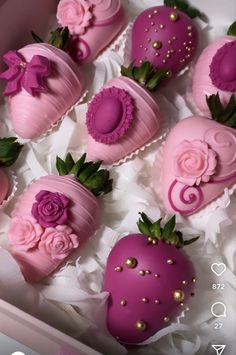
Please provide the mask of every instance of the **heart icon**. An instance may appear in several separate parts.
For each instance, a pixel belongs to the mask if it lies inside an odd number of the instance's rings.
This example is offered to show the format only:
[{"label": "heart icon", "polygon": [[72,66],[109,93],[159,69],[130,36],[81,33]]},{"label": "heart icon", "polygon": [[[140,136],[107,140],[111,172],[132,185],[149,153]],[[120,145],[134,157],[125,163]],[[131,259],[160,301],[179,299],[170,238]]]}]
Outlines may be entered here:
[{"label": "heart icon", "polygon": [[213,263],[211,266],[211,268],[212,272],[218,276],[221,276],[226,270],[226,265],[223,263]]}]

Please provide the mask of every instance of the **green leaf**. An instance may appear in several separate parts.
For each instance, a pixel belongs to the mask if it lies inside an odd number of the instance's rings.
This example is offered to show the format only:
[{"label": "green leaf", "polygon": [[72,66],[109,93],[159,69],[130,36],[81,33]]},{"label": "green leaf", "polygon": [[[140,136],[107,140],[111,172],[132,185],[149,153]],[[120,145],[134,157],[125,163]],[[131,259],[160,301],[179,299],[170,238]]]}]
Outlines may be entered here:
[{"label": "green leaf", "polygon": [[19,144],[16,140],[18,139],[15,137],[10,137],[8,138],[4,138],[0,139],[0,167],[4,167],[2,166],[8,167],[12,165],[17,159],[23,147],[23,145]]},{"label": "green leaf", "polygon": [[216,95],[214,95],[206,96],[206,98],[207,104],[211,113],[213,119],[217,121],[219,121],[221,116],[223,112],[223,106],[220,100],[219,94],[218,91]]},{"label": "green leaf", "polygon": [[103,190],[103,194],[106,194],[111,192],[113,188],[113,179],[109,179],[104,186],[102,192]]},{"label": "green leaf", "polygon": [[229,127],[235,128],[236,126],[236,100],[234,96],[234,94],[232,94],[229,101],[225,107],[222,104],[219,95],[219,93],[215,94],[217,95],[212,95],[208,97],[206,97],[207,103],[213,119],[220,123],[221,123]]},{"label": "green leaf", "polygon": [[137,223],[138,228],[141,233],[147,236],[150,236],[150,232],[148,227],[140,218],[139,221]]},{"label": "green leaf", "polygon": [[149,229],[151,233],[151,236],[155,237],[160,240],[161,240],[162,234],[162,229],[160,223],[161,225],[162,218],[160,218],[160,219],[151,225]]},{"label": "green leaf", "polygon": [[200,237],[201,236],[196,236],[198,237],[195,237],[189,240],[185,240],[184,242],[184,246],[189,245],[197,241]]},{"label": "green leaf", "polygon": [[163,228],[163,234],[162,232],[163,239],[167,241],[170,240],[171,237],[175,227],[176,220],[176,216],[174,215],[165,225]]},{"label": "green leaf", "polygon": [[232,23],[227,32],[227,35],[232,36],[236,36],[236,21]]},{"label": "green leaf", "polygon": [[71,170],[75,164],[74,160],[73,159],[71,154],[69,152],[66,156],[65,162],[67,170],[69,171],[67,172],[71,171]]},{"label": "green leaf", "polygon": [[[94,163],[92,162],[88,162],[86,167],[80,172],[78,177],[81,182],[83,183],[92,175],[99,169],[102,163],[102,161],[98,161]],[[85,162],[84,166],[86,164]]]},{"label": "green leaf", "polygon": [[36,34],[32,31],[31,30],[31,34],[33,38],[36,43],[43,43],[44,41]]},{"label": "green leaf", "polygon": [[147,89],[151,91],[154,91],[165,78],[166,80],[167,74],[167,70],[163,70],[161,69],[157,71],[153,74],[153,75],[149,80],[146,85]]},{"label": "green leaf", "polygon": [[75,164],[71,170],[70,173],[71,174],[75,176],[77,176],[81,167],[82,167],[86,159],[86,153],[84,153],[81,157]]},{"label": "green leaf", "polygon": [[68,171],[65,163],[61,158],[57,156],[56,159],[56,167],[59,174],[59,176],[64,176],[68,174]]},{"label": "green leaf", "polygon": [[132,63],[128,66],[130,67],[121,66],[121,75],[133,79],[133,65]]},{"label": "green leaf", "polygon": [[150,219],[149,219],[145,213],[139,213],[141,217],[143,222],[149,227],[153,224],[152,223]]}]

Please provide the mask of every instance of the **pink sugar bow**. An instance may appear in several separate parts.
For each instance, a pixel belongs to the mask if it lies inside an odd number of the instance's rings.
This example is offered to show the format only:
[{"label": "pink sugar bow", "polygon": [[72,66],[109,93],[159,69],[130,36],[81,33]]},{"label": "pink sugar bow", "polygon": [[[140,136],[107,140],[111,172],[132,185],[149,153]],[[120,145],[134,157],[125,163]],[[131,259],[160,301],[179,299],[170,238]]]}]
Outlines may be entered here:
[{"label": "pink sugar bow", "polygon": [[51,72],[50,63],[49,59],[43,56],[39,55],[34,55],[29,63],[26,62],[24,58],[19,52],[10,50],[12,51],[7,52],[3,57],[4,62],[8,65],[8,69],[2,73],[0,73],[0,77],[8,81],[4,92],[2,93],[6,96],[9,96],[15,94],[23,88],[32,96],[37,92],[44,92],[48,90],[43,81],[43,78],[49,76]]}]

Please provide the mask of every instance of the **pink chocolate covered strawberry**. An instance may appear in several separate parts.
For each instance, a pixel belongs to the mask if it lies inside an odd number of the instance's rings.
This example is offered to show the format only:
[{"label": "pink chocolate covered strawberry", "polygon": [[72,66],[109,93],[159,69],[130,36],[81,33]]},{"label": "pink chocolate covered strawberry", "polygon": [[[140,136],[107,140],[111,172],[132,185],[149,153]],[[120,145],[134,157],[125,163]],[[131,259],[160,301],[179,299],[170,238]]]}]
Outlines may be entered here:
[{"label": "pink chocolate covered strawberry", "polygon": [[11,188],[11,184],[9,180],[9,176],[7,172],[5,171],[5,167],[8,167],[12,165],[17,159],[23,146],[21,145],[17,142],[15,137],[11,137],[7,138],[1,138],[0,141],[0,206],[4,200],[9,196]]},{"label": "pink chocolate covered strawberry", "polygon": [[109,171],[102,169],[99,170],[101,162],[85,162],[86,155],[85,153],[76,163],[68,152],[65,162],[57,157],[57,167],[60,176],[51,175],[42,177],[31,184],[21,196],[12,214],[12,219],[8,235],[10,243],[10,248],[13,255],[19,264],[23,274],[28,281],[36,282],[52,273],[63,261],[67,257],[93,234],[97,228],[100,221],[101,209],[97,196],[110,192],[112,187],[112,181],[109,177]]},{"label": "pink chocolate covered strawberry", "polygon": [[179,122],[172,130],[167,138],[164,148],[163,165],[161,183],[164,203],[166,208],[170,213],[174,213],[178,212],[184,215],[189,215],[196,212],[223,194],[225,189],[231,187],[236,181],[236,157],[235,153],[236,149],[236,100],[233,94],[225,108],[221,102],[218,94],[207,97],[207,102],[212,115],[213,120],[206,117],[194,116],[185,119]]},{"label": "pink chocolate covered strawberry", "polygon": [[[7,70],[0,74],[0,77],[6,80],[7,84],[4,93],[8,98],[10,117],[15,131],[21,138],[32,139],[37,138],[48,130],[63,117],[63,116],[81,97],[83,93],[84,87],[79,69],[68,54],[53,45],[44,43],[38,43],[29,45],[17,51],[10,51],[5,54],[3,59],[8,66]],[[61,48],[65,45],[58,40],[64,41],[59,37],[53,43]],[[65,30],[61,35],[65,35]]]},{"label": "pink chocolate covered strawberry", "polygon": [[198,45],[198,32],[195,24],[192,18],[202,15],[199,11],[190,7],[187,3],[181,0],[166,0],[164,6],[158,6],[147,9],[138,16],[133,26],[132,33],[132,59],[137,65],[147,60],[155,67],[168,70],[174,74],[178,73],[182,69],[192,60]]},{"label": "pink chocolate covered strawberry", "polygon": [[164,70],[156,70],[151,66],[149,62],[144,62],[139,68],[131,65],[127,68],[123,67],[121,71],[122,76],[111,80],[92,100],[88,108],[86,122],[89,134],[88,141],[88,154],[91,159],[101,159],[107,164],[111,164],[117,162],[151,141],[156,134],[160,126],[162,119],[159,107],[150,91],[155,90],[161,81],[168,76],[168,72]]},{"label": "pink chocolate covered strawberry", "polygon": [[183,240],[182,233],[174,230],[175,226],[175,216],[168,221],[162,229],[161,224],[161,218],[153,224],[143,212],[137,226],[142,234],[131,234],[121,239],[113,248],[108,258],[105,277],[104,289],[110,293],[108,301],[107,318],[107,326],[112,335],[120,342],[126,344],[141,343],[169,324],[178,314],[182,312],[184,305],[193,294],[195,283],[195,271],[192,263],[181,248],[196,241],[198,237],[192,239],[187,241]]},{"label": "pink chocolate covered strawberry", "polygon": [[64,27],[68,27],[71,36],[68,51],[72,58],[79,63],[85,63],[93,61],[102,50],[107,47],[123,28],[126,22],[126,18],[125,11],[121,3],[121,0],[60,0],[57,11],[57,19],[59,24]]},{"label": "pink chocolate covered strawberry", "polygon": [[218,94],[223,104],[226,105],[233,93],[236,97],[236,22],[229,27],[227,35],[219,38],[205,48],[199,58],[194,69],[192,88],[192,93],[194,101],[202,113],[209,116],[209,109],[204,95],[209,95]]}]

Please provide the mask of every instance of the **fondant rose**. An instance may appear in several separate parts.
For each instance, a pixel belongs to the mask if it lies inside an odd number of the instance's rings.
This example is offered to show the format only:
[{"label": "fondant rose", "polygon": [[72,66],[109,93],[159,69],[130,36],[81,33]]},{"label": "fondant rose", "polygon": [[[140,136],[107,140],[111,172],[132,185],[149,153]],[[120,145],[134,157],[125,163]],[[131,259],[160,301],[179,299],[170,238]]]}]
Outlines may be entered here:
[{"label": "fondant rose", "polygon": [[216,157],[215,151],[209,148],[208,144],[202,141],[198,140],[194,140],[190,142],[186,140],[184,140],[177,146],[175,151],[173,160],[174,164],[174,173],[177,181],[181,182],[189,186],[198,185],[202,182],[209,182],[210,178],[215,172],[217,162]]},{"label": "fondant rose", "polygon": [[60,260],[65,258],[71,253],[72,249],[79,247],[79,240],[77,235],[75,235],[70,227],[65,225],[59,225],[55,228],[49,227],[51,228],[46,228],[41,238],[38,248],[45,253],[51,255],[52,259],[56,260]]},{"label": "fondant rose", "polygon": [[85,33],[85,29],[89,26],[91,18],[92,18],[91,5],[88,1],[82,0],[60,0],[57,10],[57,18],[58,22],[61,26],[65,27],[67,26],[71,35],[80,35]]},{"label": "fondant rose", "polygon": [[69,199],[64,195],[59,193],[55,193],[43,190],[35,196],[37,202],[33,204],[31,212],[33,216],[42,227],[54,227],[57,225],[61,225],[66,223],[67,219],[67,207],[69,203]]},{"label": "fondant rose", "polygon": [[36,247],[39,241],[42,234],[43,234],[43,230],[41,226],[37,223],[35,219],[30,216],[26,216],[28,217],[15,217],[13,218],[9,229],[8,236],[11,244],[22,250],[27,251]]}]

